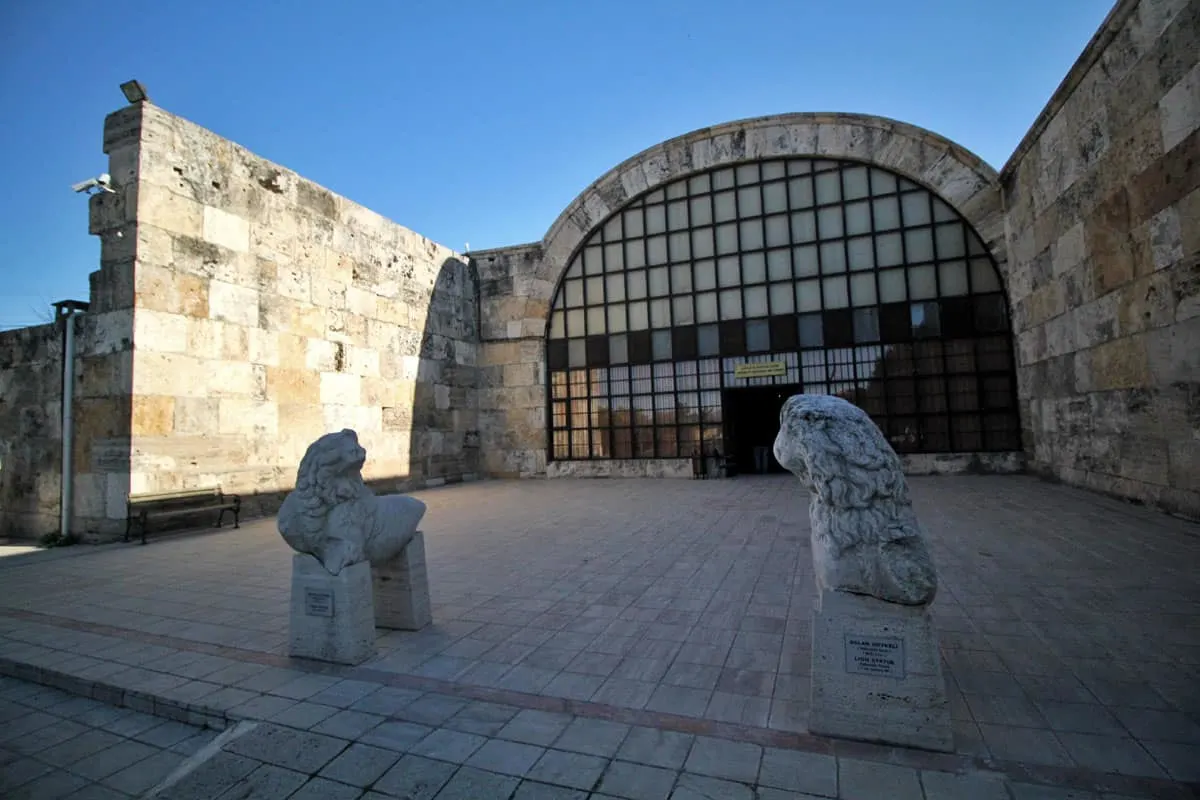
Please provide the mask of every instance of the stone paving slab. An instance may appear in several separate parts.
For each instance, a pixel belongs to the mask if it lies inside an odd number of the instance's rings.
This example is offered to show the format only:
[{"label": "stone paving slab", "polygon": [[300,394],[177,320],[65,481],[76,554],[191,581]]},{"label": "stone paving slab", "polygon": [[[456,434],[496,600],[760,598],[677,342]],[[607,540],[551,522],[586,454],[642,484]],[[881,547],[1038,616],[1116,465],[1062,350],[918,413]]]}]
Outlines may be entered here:
[{"label": "stone paving slab", "polygon": [[106,692],[174,719],[221,726],[240,718],[259,718],[331,735],[400,742],[437,727],[490,738],[528,711],[791,749],[810,749],[917,768],[1001,765],[1006,776],[1029,770],[1033,785],[1068,778],[1095,786],[1155,791],[1197,779],[1197,660],[1196,526],[1092,495],[1026,478],[914,479],[917,510],[927,525],[944,581],[936,605],[958,736],[958,760],[822,742],[803,733],[807,688],[807,613],[812,599],[805,494],[784,478],[723,481],[495,482],[424,492],[436,625],[417,634],[384,633],[380,657],[360,668],[343,669],[290,661],[280,651],[286,630],[287,551],[267,521],[230,533],[165,540],[146,546],[75,547],[80,557],[0,563],[0,656],[9,665],[71,676],[85,692]]}]

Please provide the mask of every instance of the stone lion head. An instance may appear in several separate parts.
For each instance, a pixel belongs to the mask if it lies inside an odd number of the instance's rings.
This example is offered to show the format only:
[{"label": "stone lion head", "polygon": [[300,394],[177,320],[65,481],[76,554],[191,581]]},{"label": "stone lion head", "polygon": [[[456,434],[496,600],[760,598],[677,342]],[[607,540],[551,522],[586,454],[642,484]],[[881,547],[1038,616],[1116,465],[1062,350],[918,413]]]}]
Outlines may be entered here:
[{"label": "stone lion head", "polygon": [[[281,535],[293,549],[316,556],[335,574],[345,565],[361,559],[361,543],[344,538],[344,534],[358,529],[366,519],[340,519],[332,526],[328,517],[338,509],[341,518],[349,512],[356,518],[370,515],[374,508],[374,494],[364,484],[361,473],[367,455],[353,430],[346,429],[320,437],[308,447],[299,465],[295,489],[286,498],[279,512],[278,525]],[[339,552],[335,557],[331,551],[335,549]],[[351,521],[358,524],[347,526]]]}]

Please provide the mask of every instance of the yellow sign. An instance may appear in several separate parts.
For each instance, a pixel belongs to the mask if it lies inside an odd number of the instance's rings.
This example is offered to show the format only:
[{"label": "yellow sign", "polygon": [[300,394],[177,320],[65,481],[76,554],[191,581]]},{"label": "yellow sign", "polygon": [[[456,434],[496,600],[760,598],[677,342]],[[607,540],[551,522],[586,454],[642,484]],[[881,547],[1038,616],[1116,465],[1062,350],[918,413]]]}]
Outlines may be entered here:
[{"label": "yellow sign", "polygon": [[767,377],[779,377],[787,375],[785,362],[775,362],[768,362],[748,363],[735,365],[734,378],[741,379]]}]

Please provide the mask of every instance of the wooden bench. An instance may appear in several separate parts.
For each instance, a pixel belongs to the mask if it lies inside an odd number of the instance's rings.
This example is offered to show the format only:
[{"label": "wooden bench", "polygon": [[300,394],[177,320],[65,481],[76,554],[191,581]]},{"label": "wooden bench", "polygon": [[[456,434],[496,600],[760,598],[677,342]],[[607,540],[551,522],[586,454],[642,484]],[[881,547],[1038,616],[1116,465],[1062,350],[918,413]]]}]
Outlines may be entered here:
[{"label": "wooden bench", "polygon": [[141,528],[141,543],[146,544],[147,522],[152,519],[163,519],[194,514],[207,511],[217,511],[218,515],[215,527],[221,527],[225,512],[232,512],[234,528],[239,528],[240,496],[225,494],[217,487],[207,489],[154,494],[130,495],[127,499],[127,522],[124,540],[129,541],[133,524],[137,522]]}]

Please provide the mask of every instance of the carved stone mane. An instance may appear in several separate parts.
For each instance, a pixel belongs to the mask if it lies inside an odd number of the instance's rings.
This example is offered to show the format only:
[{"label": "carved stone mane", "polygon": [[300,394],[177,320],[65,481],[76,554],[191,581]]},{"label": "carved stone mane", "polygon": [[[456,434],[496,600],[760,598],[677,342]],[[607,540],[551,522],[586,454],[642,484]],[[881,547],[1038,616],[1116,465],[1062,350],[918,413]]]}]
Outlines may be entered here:
[{"label": "carved stone mane", "polygon": [[811,489],[810,515],[814,569],[819,588],[868,595],[889,602],[907,605],[923,605],[933,601],[937,588],[936,572],[920,525],[914,514],[900,460],[868,414],[843,399],[825,395],[797,395],[787,400],[780,414],[780,430],[773,447],[777,460]]},{"label": "carved stone mane", "polygon": [[353,430],[345,429],[321,437],[309,446],[299,466],[295,489],[285,498],[278,515],[278,528],[285,541],[295,550],[315,556],[331,574],[336,575],[347,566],[364,561],[375,564],[384,563],[395,557],[411,539],[425,511],[425,505],[417,499],[401,495],[378,497],[364,484],[361,473],[367,455]]}]

